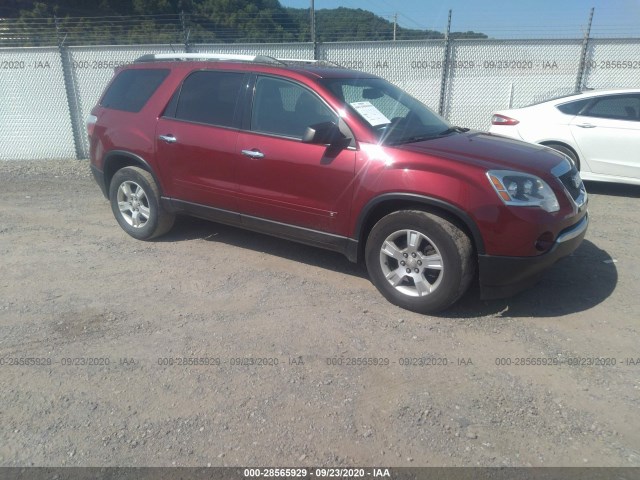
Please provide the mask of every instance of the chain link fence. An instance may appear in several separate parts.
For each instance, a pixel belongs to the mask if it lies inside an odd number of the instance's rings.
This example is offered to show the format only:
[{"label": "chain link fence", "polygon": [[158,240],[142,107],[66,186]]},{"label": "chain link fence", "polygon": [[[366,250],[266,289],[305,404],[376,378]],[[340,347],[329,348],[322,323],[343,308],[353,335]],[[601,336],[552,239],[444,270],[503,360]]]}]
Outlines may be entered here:
[{"label": "chain link fence", "polygon": [[512,40],[468,39],[322,43],[190,44],[173,45],[21,47],[0,48],[0,152],[0,160],[67,158],[87,158],[89,153],[84,121],[118,66],[132,61],[143,54],[181,52],[256,54],[285,58],[321,59],[380,76],[398,85],[457,125],[483,130],[489,127],[491,113],[495,110],[522,106],[586,88],[640,87],[640,39],[591,39],[533,40]]}]

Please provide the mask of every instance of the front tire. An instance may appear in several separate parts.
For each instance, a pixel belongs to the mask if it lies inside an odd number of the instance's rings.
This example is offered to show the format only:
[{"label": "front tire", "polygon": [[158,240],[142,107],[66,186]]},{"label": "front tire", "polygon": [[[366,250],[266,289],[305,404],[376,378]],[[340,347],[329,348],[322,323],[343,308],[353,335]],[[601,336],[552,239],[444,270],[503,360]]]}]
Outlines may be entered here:
[{"label": "front tire", "polygon": [[110,184],[109,197],[113,214],[123,230],[133,237],[140,240],[148,240],[162,235],[168,232],[172,227],[176,216],[164,210],[161,205],[159,189],[152,175],[147,171],[137,167],[130,167],[119,169],[113,177]]},{"label": "front tire", "polygon": [[377,222],[371,231],[367,240],[365,251],[365,260],[371,280],[381,293],[392,303],[403,308],[420,313],[434,313],[447,308],[459,299],[467,289],[473,277],[475,266],[472,243],[466,233],[457,226],[440,216],[419,210],[403,210],[389,214]]}]

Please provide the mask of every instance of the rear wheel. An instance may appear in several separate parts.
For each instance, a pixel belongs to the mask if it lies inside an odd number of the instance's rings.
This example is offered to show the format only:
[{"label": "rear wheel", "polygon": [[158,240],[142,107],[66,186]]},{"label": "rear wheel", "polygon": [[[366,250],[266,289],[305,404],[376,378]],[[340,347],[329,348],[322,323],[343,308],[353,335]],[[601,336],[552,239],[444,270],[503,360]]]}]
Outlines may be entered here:
[{"label": "rear wheel", "polygon": [[121,227],[132,237],[142,240],[147,240],[167,233],[173,225],[176,216],[165,211],[160,204],[160,196],[158,186],[150,173],[138,167],[126,167],[117,171],[111,180],[109,196],[113,213]]},{"label": "rear wheel", "polygon": [[556,143],[545,144],[545,146],[552,148],[564,154],[570,158],[570,159],[575,165],[578,171],[580,170],[580,162],[578,157],[576,153],[570,148],[564,145]]},{"label": "rear wheel", "polygon": [[421,313],[433,313],[447,308],[460,298],[467,289],[473,277],[475,265],[471,240],[460,228],[442,217],[422,211],[412,210],[404,210],[389,214],[381,219],[372,229],[366,244],[365,257],[368,271],[372,281],[381,293],[391,302],[403,308]]}]

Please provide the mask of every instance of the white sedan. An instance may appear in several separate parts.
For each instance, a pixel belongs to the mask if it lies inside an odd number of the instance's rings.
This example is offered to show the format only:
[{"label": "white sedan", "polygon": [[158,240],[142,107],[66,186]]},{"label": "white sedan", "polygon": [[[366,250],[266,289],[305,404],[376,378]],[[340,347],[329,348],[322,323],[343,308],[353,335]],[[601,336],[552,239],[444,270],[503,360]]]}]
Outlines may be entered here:
[{"label": "white sedan", "polygon": [[578,167],[584,180],[591,180],[635,184],[640,185],[640,89],[625,89],[623,90],[591,91],[552,100],[522,108],[498,111],[493,114],[490,132],[550,147],[562,152],[572,159]]}]

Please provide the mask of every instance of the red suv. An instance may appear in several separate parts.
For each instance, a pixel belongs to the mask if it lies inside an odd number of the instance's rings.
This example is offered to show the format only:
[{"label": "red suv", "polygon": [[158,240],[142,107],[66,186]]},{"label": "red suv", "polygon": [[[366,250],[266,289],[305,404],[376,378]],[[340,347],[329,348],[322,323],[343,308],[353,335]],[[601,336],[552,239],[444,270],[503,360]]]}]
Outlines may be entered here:
[{"label": "red suv", "polygon": [[576,249],[584,237],[588,224],[586,192],[576,167],[560,152],[499,136],[452,126],[405,92],[379,77],[322,63],[235,55],[170,54],[141,56],[134,64],[121,67],[87,120],[93,173],[122,228],[131,236],[145,241],[170,231],[176,214],[188,214],[340,252],[353,262],[364,259],[372,282],[389,301],[406,309],[426,313],[448,308],[465,292],[477,270],[483,299],[510,295],[532,284],[547,267]]}]

